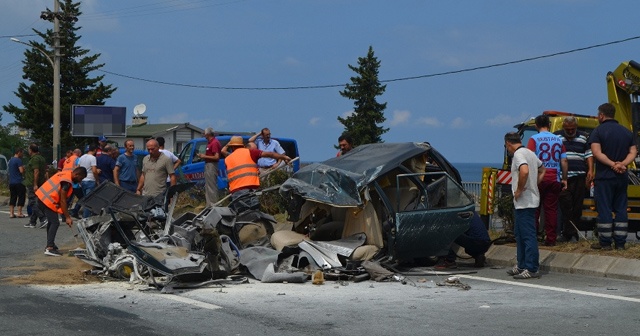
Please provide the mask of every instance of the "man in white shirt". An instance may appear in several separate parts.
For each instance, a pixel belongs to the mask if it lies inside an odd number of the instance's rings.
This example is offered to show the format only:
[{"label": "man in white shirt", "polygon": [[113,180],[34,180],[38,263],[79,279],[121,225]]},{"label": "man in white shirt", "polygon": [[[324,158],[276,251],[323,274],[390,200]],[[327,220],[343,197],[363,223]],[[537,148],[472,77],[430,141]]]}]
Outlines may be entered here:
[{"label": "man in white shirt", "polygon": [[[97,168],[97,161],[95,156],[96,146],[92,144],[89,147],[87,153],[81,156],[78,161],[78,165],[84,167],[87,171],[87,176],[82,180],[81,185],[83,192],[85,196],[94,190],[98,182],[99,171]],[[83,218],[91,217],[91,213],[86,207],[83,211]]]},{"label": "man in white shirt", "polygon": [[[260,133],[252,136],[248,141],[251,144],[255,144],[257,148],[262,151],[270,152],[274,152],[283,155],[286,153],[277,140],[271,138],[271,131],[267,128],[263,128]],[[274,169],[278,167],[283,164],[283,160],[276,159],[268,157],[261,157],[257,163],[261,174],[270,169]]]},{"label": "man in white shirt", "polygon": [[513,155],[511,166],[512,186],[515,214],[514,232],[516,240],[517,265],[506,273],[516,279],[522,279],[539,278],[539,254],[535,221],[535,214],[540,202],[540,194],[538,186],[544,175],[545,171],[544,165],[533,152],[522,145],[520,135],[514,132],[505,134],[505,147],[509,153]]},{"label": "man in white shirt", "polygon": [[[156,139],[159,145],[159,149],[161,153],[162,153],[170,158],[172,163],[173,163],[174,171],[178,171],[177,170],[181,163],[181,160],[172,152],[168,150],[164,149],[165,140],[164,137],[156,137]],[[167,177],[167,181],[166,181],[169,186],[170,183],[170,177]]]}]

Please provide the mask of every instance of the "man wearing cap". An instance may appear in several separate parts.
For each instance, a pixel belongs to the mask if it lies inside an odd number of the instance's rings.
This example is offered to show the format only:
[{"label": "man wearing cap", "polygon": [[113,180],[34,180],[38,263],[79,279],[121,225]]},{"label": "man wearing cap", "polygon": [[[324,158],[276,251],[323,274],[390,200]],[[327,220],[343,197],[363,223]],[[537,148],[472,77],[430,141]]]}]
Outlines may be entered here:
[{"label": "man wearing cap", "polygon": [[98,139],[99,145],[97,149],[96,150],[95,155],[96,157],[102,155],[104,152],[104,150],[107,145],[107,138],[104,136],[100,136]]},{"label": "man wearing cap", "polygon": [[210,206],[217,202],[219,197],[218,196],[217,178],[218,172],[218,162],[220,158],[221,144],[215,137],[213,128],[209,127],[204,130],[204,135],[208,142],[205,153],[201,153],[197,154],[199,158],[205,161],[205,190],[206,204]]},{"label": "man wearing cap", "polygon": [[250,193],[260,187],[259,172],[257,161],[261,158],[271,158],[277,160],[282,160],[286,163],[292,160],[288,156],[274,152],[270,152],[252,148],[244,148],[243,138],[239,136],[233,136],[228,143],[222,148],[221,152],[225,157],[225,164],[227,168],[227,173],[232,200],[234,200]]}]

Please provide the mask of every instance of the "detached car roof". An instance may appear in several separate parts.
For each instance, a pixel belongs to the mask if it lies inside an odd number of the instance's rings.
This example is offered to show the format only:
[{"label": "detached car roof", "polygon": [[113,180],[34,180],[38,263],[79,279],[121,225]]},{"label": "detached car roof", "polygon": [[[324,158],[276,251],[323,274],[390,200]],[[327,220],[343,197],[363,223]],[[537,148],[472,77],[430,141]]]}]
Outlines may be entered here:
[{"label": "detached car roof", "polygon": [[294,193],[306,199],[335,206],[346,207],[362,206],[363,202],[360,196],[360,191],[379,177],[398,167],[406,160],[421,154],[433,151],[441,162],[437,162],[443,170],[452,175],[458,174],[457,170],[453,173],[448,168],[455,170],[440,154],[435,151],[429,143],[409,142],[405,143],[381,143],[361,145],[344,155],[329,159],[323,162],[311,164],[302,168],[281,185],[280,192],[284,195]]}]

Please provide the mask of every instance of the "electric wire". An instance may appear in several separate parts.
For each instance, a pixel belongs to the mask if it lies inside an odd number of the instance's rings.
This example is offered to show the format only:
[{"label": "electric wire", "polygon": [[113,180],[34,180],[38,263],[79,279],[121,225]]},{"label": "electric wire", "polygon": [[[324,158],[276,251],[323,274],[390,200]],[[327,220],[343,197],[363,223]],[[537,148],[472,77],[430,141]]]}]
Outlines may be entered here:
[{"label": "electric wire", "polygon": [[[380,83],[388,83],[421,79],[464,73],[500,67],[522,63],[569,54],[612,45],[640,39],[640,35],[627,38],[564,51],[531,57],[505,62],[444,72],[381,80]],[[309,85],[303,86],[267,87],[239,87],[217,86],[193,84],[181,83],[149,79],[123,74],[101,69],[96,71],[128,79],[151,83],[173,86],[203,89],[226,90],[256,91],[263,90],[292,90],[315,89],[321,89],[343,87],[347,84]]]}]

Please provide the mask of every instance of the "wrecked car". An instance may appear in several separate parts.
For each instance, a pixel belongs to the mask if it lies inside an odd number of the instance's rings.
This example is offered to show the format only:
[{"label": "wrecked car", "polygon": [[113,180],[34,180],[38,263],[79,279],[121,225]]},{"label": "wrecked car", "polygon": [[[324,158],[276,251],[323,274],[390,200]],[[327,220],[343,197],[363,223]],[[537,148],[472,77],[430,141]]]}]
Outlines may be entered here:
[{"label": "wrecked car", "polygon": [[[177,194],[193,186],[193,182],[170,187],[165,195],[155,198],[134,194],[112,183],[108,182],[99,185],[95,190],[80,201],[80,205],[99,215],[79,220],[76,224],[79,234],[85,243],[86,248],[73,250],[75,256],[95,267],[94,273],[117,278],[139,280],[162,286],[173,281],[183,282],[204,281],[226,277],[234,267],[237,247],[232,241],[232,237],[219,233],[224,232],[235,238],[241,236],[247,245],[257,239],[264,239],[267,229],[275,220],[267,215],[256,215],[254,211],[245,211],[245,221],[230,208],[207,207],[198,214],[187,212],[174,219],[173,214],[177,200]],[[250,233],[242,233],[245,226]],[[218,226],[225,225],[227,230]]]},{"label": "wrecked car", "polygon": [[188,189],[192,184],[172,186],[159,200],[133,194],[111,183],[102,184],[81,200],[81,204],[99,215],[77,222],[78,230],[87,247],[75,252],[79,258],[92,265],[102,274],[127,279],[136,279],[162,286],[172,282],[204,282],[244,272],[263,282],[303,282],[318,272],[337,275],[340,279],[352,279],[369,271],[364,269],[369,262],[392,265],[401,262],[446,254],[452,242],[467,229],[474,214],[474,202],[461,186],[459,172],[428,143],[383,143],[359,146],[345,155],[303,167],[278,188],[287,201],[288,229],[273,232],[276,222],[273,216],[261,212],[256,204],[242,201],[232,202],[226,207],[210,206],[198,213],[186,212],[174,219],[175,194]]},{"label": "wrecked car", "polygon": [[280,192],[288,201],[288,219],[294,223],[291,232],[279,231],[274,233],[270,242],[278,251],[294,245],[308,253],[318,266],[325,269],[343,266],[351,260],[376,260],[395,263],[446,254],[452,242],[469,227],[475,208],[473,200],[461,186],[459,173],[447,160],[428,143],[381,143],[358,146],[347,154],[303,167],[281,186]]}]

